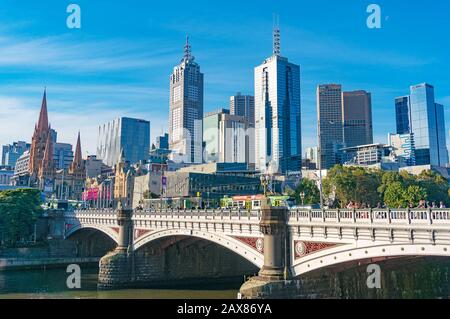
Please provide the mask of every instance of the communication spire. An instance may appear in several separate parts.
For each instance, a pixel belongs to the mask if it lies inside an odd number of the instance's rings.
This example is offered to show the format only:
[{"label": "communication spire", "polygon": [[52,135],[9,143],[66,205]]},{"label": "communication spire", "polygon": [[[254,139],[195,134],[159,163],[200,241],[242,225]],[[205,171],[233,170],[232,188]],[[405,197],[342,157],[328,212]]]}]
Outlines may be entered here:
[{"label": "communication spire", "polygon": [[191,47],[189,43],[189,37],[187,34],[186,39],[186,43],[184,49],[184,55],[183,60],[186,61],[193,60],[193,57],[191,51]]},{"label": "communication spire", "polygon": [[281,46],[280,33],[279,20],[279,16],[275,14],[274,13],[274,18],[273,37],[273,54],[277,56],[279,56],[281,53]]}]

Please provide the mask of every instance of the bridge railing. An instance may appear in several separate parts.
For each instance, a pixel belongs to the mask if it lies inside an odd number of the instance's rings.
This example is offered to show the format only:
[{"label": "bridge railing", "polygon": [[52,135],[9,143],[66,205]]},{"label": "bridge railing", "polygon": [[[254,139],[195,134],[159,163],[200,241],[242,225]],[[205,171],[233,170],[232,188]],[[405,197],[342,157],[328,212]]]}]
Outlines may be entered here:
[{"label": "bridge railing", "polygon": [[262,213],[258,210],[229,209],[206,209],[202,210],[194,209],[160,209],[149,209],[145,210],[135,210],[134,215],[146,217],[161,218],[168,218],[201,219],[260,219]]},{"label": "bridge railing", "polygon": [[309,210],[305,209],[290,209],[290,218],[292,221],[307,222],[346,223],[371,224],[450,224],[450,209],[357,209],[313,209]]}]

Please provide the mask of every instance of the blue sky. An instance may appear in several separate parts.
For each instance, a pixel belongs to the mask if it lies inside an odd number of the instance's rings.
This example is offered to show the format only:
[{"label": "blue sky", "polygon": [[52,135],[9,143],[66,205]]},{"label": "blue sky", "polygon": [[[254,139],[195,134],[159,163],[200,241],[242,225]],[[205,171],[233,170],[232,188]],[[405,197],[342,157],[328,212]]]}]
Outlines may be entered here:
[{"label": "blue sky", "polygon": [[[43,88],[47,86],[50,123],[59,132],[59,141],[75,143],[77,130],[81,130],[84,155],[95,153],[97,126],[118,116],[133,116],[151,120],[153,140],[162,130],[167,131],[169,96],[169,74],[181,58],[186,34],[190,36],[193,52],[205,75],[205,111],[228,106],[228,97],[238,91],[253,95],[253,69],[272,53],[273,13],[279,14],[282,37],[282,54],[301,66],[302,130],[304,147],[316,145],[316,112],[315,91],[317,84],[340,83],[345,90],[364,89],[372,93],[375,142],[386,142],[388,132],[395,131],[393,98],[408,93],[410,85],[427,82],[435,86],[437,101],[445,105],[448,129],[450,98],[450,44],[448,40],[450,7],[448,0],[420,1],[380,0],[258,1],[151,1],[61,0],[32,1],[2,0],[0,7],[0,145],[20,139],[29,141],[38,115]],[[66,8],[72,2],[81,6],[82,27],[78,31],[66,27]],[[380,4],[382,11],[382,29],[368,29],[366,8],[371,3]]]}]

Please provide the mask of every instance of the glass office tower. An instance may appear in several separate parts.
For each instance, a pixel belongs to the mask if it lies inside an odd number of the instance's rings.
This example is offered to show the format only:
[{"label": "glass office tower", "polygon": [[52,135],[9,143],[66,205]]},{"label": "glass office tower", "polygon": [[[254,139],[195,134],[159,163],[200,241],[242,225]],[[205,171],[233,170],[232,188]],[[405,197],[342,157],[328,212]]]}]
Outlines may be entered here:
[{"label": "glass office tower", "polygon": [[105,164],[109,166],[113,166],[119,162],[123,150],[125,156],[125,160],[130,162],[132,164],[149,158],[150,142],[150,122],[145,120],[122,117],[101,126],[99,128],[97,152],[97,158],[102,159]]},{"label": "glass office tower", "polygon": [[409,134],[410,132],[410,100],[409,96],[402,96],[404,97],[399,97],[395,99],[395,103],[396,119],[397,134]]},{"label": "glass office tower", "polygon": [[289,62],[287,58],[280,56],[279,47],[279,30],[274,30],[274,54],[263,62],[260,66],[256,67],[254,75],[255,91],[255,153],[256,169],[263,172],[281,173],[287,175],[294,175],[301,172],[302,151],[301,146],[301,116],[300,93],[300,67]]},{"label": "glass office tower", "polygon": [[317,106],[318,124],[319,156],[319,167],[322,169],[328,169],[337,164],[336,151],[344,146],[342,103],[342,89],[341,85],[335,84],[326,84],[324,85],[319,85],[317,89]]},{"label": "glass office tower", "polygon": [[445,166],[448,162],[448,155],[446,145],[446,137],[444,113],[442,104],[435,104],[434,87],[426,83],[423,83],[410,87],[409,124],[410,132],[414,134],[415,144],[415,149],[416,165],[428,165]]},{"label": "glass office tower", "polygon": [[372,107],[371,97],[371,93],[361,90],[348,92],[343,92],[342,103],[342,111],[344,135],[343,136],[345,147],[351,147],[363,145],[368,145],[373,143]]}]

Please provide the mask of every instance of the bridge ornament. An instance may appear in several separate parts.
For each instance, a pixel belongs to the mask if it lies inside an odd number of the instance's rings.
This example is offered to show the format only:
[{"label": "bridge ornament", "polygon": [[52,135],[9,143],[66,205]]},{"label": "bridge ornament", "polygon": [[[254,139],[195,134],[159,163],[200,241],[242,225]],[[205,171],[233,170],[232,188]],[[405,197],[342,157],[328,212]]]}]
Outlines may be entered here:
[{"label": "bridge ornament", "polygon": [[140,238],[148,233],[152,231],[153,230],[145,229],[137,229],[136,228],[135,233],[134,239],[136,239]]},{"label": "bridge ornament", "polygon": [[262,238],[258,238],[256,241],[256,249],[261,253],[263,253],[264,247],[264,240]]},{"label": "bridge ornament", "polygon": [[317,242],[311,242],[295,241],[294,245],[295,249],[295,259],[300,258],[318,251],[338,246],[338,244],[327,243]]},{"label": "bridge ornament", "polygon": [[263,253],[264,251],[264,242],[263,238],[244,237],[240,237],[236,236],[234,238],[246,244],[256,250],[260,253]]}]

